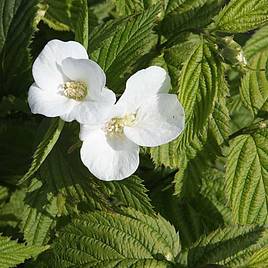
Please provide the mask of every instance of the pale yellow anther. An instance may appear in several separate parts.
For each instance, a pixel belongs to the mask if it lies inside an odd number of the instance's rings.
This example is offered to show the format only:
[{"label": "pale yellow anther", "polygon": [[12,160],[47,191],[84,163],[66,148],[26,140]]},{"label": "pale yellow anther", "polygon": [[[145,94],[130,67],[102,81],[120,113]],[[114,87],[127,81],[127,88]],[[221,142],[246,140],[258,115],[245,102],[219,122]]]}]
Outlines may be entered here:
[{"label": "pale yellow anther", "polygon": [[120,135],[119,136],[123,134],[123,128],[126,126],[133,126],[133,123],[134,125],[136,119],[136,115],[134,114],[129,114],[122,117],[116,117],[112,118],[109,122],[106,123],[104,130],[106,135],[112,136],[116,135]]},{"label": "pale yellow anther", "polygon": [[86,83],[82,81],[68,81],[70,82],[66,82],[63,86],[64,90],[64,95],[69,98],[79,101],[81,101],[87,96],[88,92],[88,88]]}]

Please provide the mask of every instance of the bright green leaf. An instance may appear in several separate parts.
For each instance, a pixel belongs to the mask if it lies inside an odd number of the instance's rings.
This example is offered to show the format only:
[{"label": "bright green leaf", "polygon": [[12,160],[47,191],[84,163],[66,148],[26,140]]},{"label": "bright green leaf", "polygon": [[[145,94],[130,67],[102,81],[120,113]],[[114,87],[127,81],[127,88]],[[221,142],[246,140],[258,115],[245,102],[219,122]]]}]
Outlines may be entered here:
[{"label": "bright green leaf", "polygon": [[104,70],[106,74],[108,86],[118,92],[118,90],[124,88],[123,82],[127,73],[130,73],[133,69],[135,64],[137,64],[139,59],[147,53],[148,53],[155,43],[156,37],[153,33],[153,28],[155,24],[157,14],[160,6],[156,5],[138,15],[133,16],[130,20],[123,21],[114,34],[101,43],[97,49],[90,53],[90,57],[97,62]]},{"label": "bright green leaf", "polygon": [[[268,158],[268,154],[267,150],[268,146],[268,133],[266,129],[261,129],[257,132],[255,128],[256,132],[251,135],[247,134],[241,135],[232,140],[229,155],[228,153],[226,176],[226,192],[232,209],[234,221],[241,224],[262,223],[267,222],[267,208],[268,204],[267,200],[268,196],[268,173],[267,168]],[[260,129],[263,126],[259,125]]]},{"label": "bright green leaf", "polygon": [[255,114],[260,110],[268,111],[268,106],[267,102],[268,94],[267,87],[268,89],[268,81],[266,77],[265,72],[261,71],[261,69],[265,69],[267,58],[268,60],[268,46],[267,49],[260,52],[251,58],[250,63],[250,67],[257,70],[249,70],[244,76],[241,81],[241,86],[240,90],[241,98],[245,106]]},{"label": "bright green leaf", "polygon": [[221,144],[228,139],[229,136],[231,131],[230,126],[230,120],[228,108],[227,108],[225,103],[225,99],[221,102],[216,104],[210,120],[209,122],[209,126],[211,130],[213,135],[219,144]]},{"label": "bright green leaf", "polygon": [[198,28],[198,29],[203,28],[211,22],[213,16],[217,14],[223,4],[224,1],[220,0],[221,1],[215,0],[187,0],[185,1],[172,1],[177,5],[172,8],[169,5],[167,8],[167,12],[162,22],[161,27],[161,31],[163,35],[169,38],[176,36],[179,33],[186,30],[190,30]]},{"label": "bright green leaf", "polygon": [[259,27],[265,24],[268,20],[268,4],[266,0],[231,0],[220,13],[216,16],[215,21],[215,30],[230,33],[236,33],[249,31]]},{"label": "bright green leaf", "polygon": [[185,110],[186,116],[186,126],[190,122],[194,127],[192,135],[199,132],[205,125],[209,116],[213,111],[219,87],[217,80],[221,78],[219,71],[218,63],[213,50],[211,48],[204,40],[200,40],[200,43],[194,48],[192,53],[185,63],[182,69],[180,79],[178,93],[178,97]]},{"label": "bright green leaf", "polygon": [[15,267],[19,264],[24,262],[25,260],[38,255],[43,251],[47,249],[46,247],[39,247],[27,246],[23,244],[21,244],[13,240],[10,240],[10,238],[4,236],[0,236],[0,267],[2,268],[6,268]]},{"label": "bright green leaf", "polygon": [[268,49],[268,26],[265,26],[252,35],[250,39],[248,40],[243,48],[243,50],[247,59],[248,60],[249,60],[255,55],[260,52],[265,51]]},{"label": "bright green leaf", "polygon": [[80,267],[84,266],[97,267],[168,267],[168,263],[174,260],[179,251],[179,240],[174,228],[165,220],[161,216],[153,217],[148,216],[136,211],[130,210],[128,212],[131,217],[113,213],[97,212],[87,214],[75,220],[60,232],[59,236],[54,245],[54,249],[57,259],[61,261],[64,267],[69,267],[73,266]]},{"label": "bright green leaf", "polygon": [[255,252],[247,261],[243,267],[248,268],[264,268],[268,266],[268,247],[265,247]]},{"label": "bright green leaf", "polygon": [[216,264],[224,265],[224,267],[243,267],[244,261],[251,255],[259,250],[262,246],[267,245],[268,241],[268,234],[267,229],[260,227],[248,225],[249,226],[242,226],[230,225],[230,226],[223,228],[218,229],[207,236],[205,236],[199,241],[189,250],[188,255],[188,267],[193,267],[202,266]]},{"label": "bright green leaf", "polygon": [[254,114],[258,113],[259,110],[266,111],[268,110],[267,101],[268,96],[266,90],[268,86],[268,81],[264,71],[265,70],[268,57],[268,44],[267,40],[268,36],[268,26],[262,28],[253,35],[246,43],[244,47],[245,54],[249,63],[250,69],[243,77],[241,81],[240,93],[243,102],[246,107]]}]

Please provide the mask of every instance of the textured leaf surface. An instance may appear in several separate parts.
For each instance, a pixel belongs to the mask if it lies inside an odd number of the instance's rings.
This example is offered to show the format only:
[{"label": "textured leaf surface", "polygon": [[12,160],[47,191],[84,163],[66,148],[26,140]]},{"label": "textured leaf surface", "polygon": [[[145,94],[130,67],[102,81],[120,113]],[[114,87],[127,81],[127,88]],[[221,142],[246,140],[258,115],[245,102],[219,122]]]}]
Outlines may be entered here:
[{"label": "textured leaf surface", "polygon": [[216,29],[220,31],[232,33],[245,32],[254,29],[263,25],[268,21],[268,4],[266,0],[231,0],[225,8],[219,13],[215,19]]},{"label": "textured leaf surface", "polygon": [[247,59],[250,60],[252,57],[253,56],[260,52],[264,51],[268,49],[268,26],[265,26],[256,32],[246,43],[246,44],[243,49],[245,53]]},{"label": "textured leaf surface", "polygon": [[55,119],[51,119],[50,125],[44,136],[42,137],[41,141],[36,148],[36,149],[33,155],[33,160],[29,170],[28,171],[25,175],[21,178],[20,183],[22,183],[29,179],[38,169],[44,161],[50,152],[57,141],[65,122],[60,119],[56,118]]},{"label": "textured leaf surface", "polygon": [[231,132],[230,125],[230,119],[229,112],[224,101],[216,104],[210,120],[209,122],[209,126],[211,130],[213,135],[219,144],[221,144],[225,141],[226,141]]},{"label": "textured leaf surface", "polygon": [[252,268],[263,268],[268,266],[268,248],[266,247],[263,248],[257,251],[249,258],[245,264],[245,267]]},{"label": "textured leaf surface", "polygon": [[123,87],[122,81],[126,72],[130,72],[133,65],[137,63],[137,60],[147,53],[151,49],[155,42],[155,37],[152,30],[155,24],[156,16],[159,10],[159,6],[156,5],[140,14],[132,17],[131,20],[122,23],[115,33],[104,41],[99,48],[90,53],[91,58],[97,62],[103,68],[106,73],[108,84],[109,87],[115,90],[118,90]]},{"label": "textured leaf surface", "polygon": [[179,252],[179,241],[174,228],[165,220],[161,216],[153,217],[147,216],[139,212],[131,210],[129,213],[131,217],[118,214],[114,214],[102,212],[97,212],[88,214],[76,220],[65,228],[59,235],[59,239],[55,242],[54,249],[55,253],[58,259],[64,263],[63,267],[70,267],[74,266],[79,267],[87,266],[92,267],[148,267],[154,267],[168,267],[168,261],[172,261]]},{"label": "textured leaf surface", "polygon": [[186,116],[186,126],[190,122],[194,127],[192,135],[197,133],[203,128],[214,108],[216,98],[219,86],[217,81],[220,77],[216,59],[213,50],[202,39],[199,44],[196,46],[191,55],[184,64],[180,78],[178,93],[178,97],[185,110]]},{"label": "textured leaf surface", "polygon": [[268,57],[268,44],[267,40],[268,36],[268,27],[266,26],[258,31],[249,39],[244,47],[245,54],[251,68],[243,77],[241,81],[241,85],[240,90],[241,97],[244,104],[253,114],[257,114],[258,110],[267,111],[268,109],[267,100],[268,96],[267,93],[268,81],[264,71],[262,71],[266,68],[266,64]]},{"label": "textured leaf surface", "polygon": [[43,13],[41,19],[46,23],[52,28],[58,31],[70,31],[74,32],[76,41],[81,43],[86,49],[88,45],[89,20],[88,15],[88,6],[86,0],[62,0],[64,1],[56,0],[49,0],[42,3],[42,7],[41,9]]},{"label": "textured leaf surface", "polygon": [[[4,0],[0,2],[0,62],[1,60],[0,72],[1,94],[3,95],[7,93],[16,92],[23,90],[29,85],[30,75],[29,69],[31,62],[31,58],[29,50],[30,43],[35,29],[34,21],[37,13],[37,8],[38,0],[23,0],[15,1]],[[14,59],[16,59],[16,63],[14,66]]]},{"label": "textured leaf surface", "polygon": [[23,217],[23,213],[24,203],[23,203],[25,196],[25,192],[22,190],[17,190],[11,194],[9,200],[5,204],[0,210],[0,225],[2,228],[5,227],[11,227],[16,228],[22,219]]},{"label": "textured leaf surface", "polygon": [[12,20],[16,13],[16,12],[18,9],[21,1],[11,0],[7,1],[1,1],[0,4],[0,12],[2,15],[0,18],[0,54],[5,43]]},{"label": "textured leaf surface", "polygon": [[267,167],[268,155],[267,151],[268,141],[268,133],[266,129],[260,130],[251,135],[241,135],[237,137],[231,142],[231,146],[227,161],[226,180],[226,192],[232,209],[234,221],[241,224],[260,223],[265,223],[267,219],[268,174]]},{"label": "textured leaf surface", "polygon": [[267,87],[268,89],[268,81],[266,77],[265,72],[260,71],[266,68],[266,62],[268,58],[268,46],[267,49],[260,52],[251,58],[250,63],[250,67],[257,70],[250,70],[246,73],[242,79],[241,84],[240,92],[242,100],[246,107],[250,110],[255,114],[261,109],[262,110],[268,111],[268,106],[267,102],[268,94]]},{"label": "textured leaf surface", "polygon": [[26,195],[24,208],[23,212],[21,228],[24,235],[24,239],[27,241],[28,245],[34,245],[38,246],[45,245],[49,239],[50,235],[50,231],[52,227],[56,220],[56,216],[58,212],[57,201],[57,197],[50,193],[45,193],[44,188],[42,188],[42,184],[39,180],[34,179],[28,189],[27,195]]},{"label": "textured leaf surface", "polygon": [[[197,152],[201,150],[205,143],[207,138],[207,131],[208,123],[211,118],[213,119],[213,113],[216,101],[220,97],[217,95],[224,95],[223,93],[226,89],[222,88],[223,71],[212,47],[205,40],[195,40],[195,45],[191,49],[191,53],[185,60],[179,76],[179,83],[177,91],[179,100],[184,108],[186,116],[186,125],[184,130],[180,136],[174,141],[156,148],[151,148],[151,155],[154,162],[158,165],[163,164],[170,167],[178,167],[178,165],[183,159],[181,157],[194,158]],[[219,127],[224,127],[224,129],[220,129],[223,135],[227,130],[227,126],[222,122],[221,124],[220,120],[225,120],[222,115],[214,115]],[[219,136],[219,129],[214,129],[217,135]]]},{"label": "textured leaf surface", "polygon": [[6,201],[7,196],[8,198],[9,193],[8,192],[8,188],[3,186],[0,186],[0,205],[5,199]]},{"label": "textured leaf surface", "polygon": [[194,8],[202,6],[206,1],[207,0],[165,0],[165,8],[166,14],[173,12],[180,11],[188,11]]},{"label": "textured leaf surface", "polygon": [[192,52],[184,63],[180,75],[178,90],[178,97],[184,108],[186,116],[186,125],[184,130],[180,136],[173,142],[152,150],[153,161],[158,163],[161,162],[165,165],[171,164],[170,167],[175,167],[180,162],[179,157],[184,157],[191,158],[195,157],[196,153],[201,150],[205,143],[207,138],[207,132],[206,128],[210,118],[214,110],[215,104],[218,97],[218,90],[223,90],[220,88],[222,77],[222,70],[212,48],[204,40],[200,40],[192,50]]},{"label": "textured leaf surface", "polygon": [[189,250],[188,257],[188,263],[190,267],[204,266],[210,264],[218,264],[225,265],[228,267],[243,267],[242,265],[245,261],[248,258],[254,253],[258,251],[262,246],[267,245],[268,240],[268,234],[266,229],[261,227],[250,226],[234,226],[236,225],[223,228],[221,228],[204,237],[199,241]]},{"label": "textured leaf surface", "polygon": [[175,5],[171,9],[171,2],[167,8],[167,12],[163,21],[161,25],[162,33],[164,36],[171,37],[177,34],[182,31],[187,30],[198,28],[203,28],[211,22],[213,16],[217,14],[223,4],[224,1],[212,0],[198,0],[194,1],[190,0],[184,1],[173,1]]},{"label": "textured leaf surface", "polygon": [[147,190],[144,186],[141,179],[136,176],[132,176],[124,180],[117,182],[118,181],[100,183],[101,187],[106,188],[106,190],[113,202],[117,205],[125,207],[130,207],[135,209],[144,213],[151,214],[153,213],[153,209],[148,196],[147,195]]},{"label": "textured leaf surface", "polygon": [[8,237],[0,236],[0,267],[2,268],[6,268],[15,267],[19,264],[24,262],[25,260],[36,256],[46,249],[45,247],[39,247],[25,246],[24,244],[20,244],[15,241],[11,240]]},{"label": "textured leaf surface", "polygon": [[[98,209],[120,209],[126,207],[131,207],[139,210],[145,213],[150,214],[154,213],[148,197],[146,193],[147,191],[142,182],[137,176],[132,176],[124,181],[116,182],[104,182],[97,179],[92,176],[87,169],[81,162],[78,149],[71,153],[67,153],[68,148],[72,147],[72,142],[68,140],[68,136],[73,139],[73,130],[69,131],[67,126],[62,136],[42,165],[38,174],[37,172],[37,179],[42,182],[42,187],[34,191],[30,190],[28,201],[31,208],[38,209],[36,213],[43,212],[47,217],[46,209],[53,210],[53,203],[56,199],[58,210],[56,213],[58,216],[66,214],[68,209],[68,213],[77,213],[79,208],[83,211]],[[34,204],[39,203],[41,208]],[[47,206],[44,210],[42,206]],[[30,224],[35,224],[34,221]],[[50,212],[48,214],[54,214]],[[39,201],[34,201],[36,199]]]}]

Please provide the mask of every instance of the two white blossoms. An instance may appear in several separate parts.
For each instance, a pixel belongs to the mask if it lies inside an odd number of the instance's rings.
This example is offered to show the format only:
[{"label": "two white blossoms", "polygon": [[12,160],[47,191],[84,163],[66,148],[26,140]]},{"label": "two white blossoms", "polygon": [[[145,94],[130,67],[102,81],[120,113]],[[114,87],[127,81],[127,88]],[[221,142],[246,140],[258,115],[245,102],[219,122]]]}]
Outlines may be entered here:
[{"label": "two white blossoms", "polygon": [[102,180],[121,180],[128,177],[135,172],[139,164],[139,146],[152,147],[167,143],[176,138],[184,128],[184,111],[175,94],[167,94],[171,86],[169,76],[163,68],[154,66],[138,71],[127,80],[125,91],[117,102],[115,94],[106,87],[106,77],[104,72],[98,64],[88,58],[87,52],[82,45],[74,41],[64,42],[57,40],[51,40],[44,48],[33,64],[32,72],[35,83],[31,86],[28,95],[28,101],[32,112],[44,115],[48,117],[59,117],[68,122],[76,119],[80,124],[80,138],[83,142],[81,149],[81,160],[93,175]]}]

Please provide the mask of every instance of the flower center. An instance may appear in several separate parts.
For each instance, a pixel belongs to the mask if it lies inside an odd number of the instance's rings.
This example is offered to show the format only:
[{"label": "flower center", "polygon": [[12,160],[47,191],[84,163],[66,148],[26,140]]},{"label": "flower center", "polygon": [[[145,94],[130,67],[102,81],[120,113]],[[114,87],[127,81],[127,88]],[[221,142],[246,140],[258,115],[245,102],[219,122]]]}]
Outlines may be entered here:
[{"label": "flower center", "polygon": [[70,81],[63,84],[64,91],[64,95],[69,98],[79,101],[82,101],[86,96],[88,92],[87,84],[85,82],[81,81]]},{"label": "flower center", "polygon": [[126,126],[133,126],[136,120],[136,115],[134,114],[128,114],[123,117],[115,117],[106,123],[104,130],[106,135],[112,136],[117,135],[122,135],[123,133],[123,128]]}]

